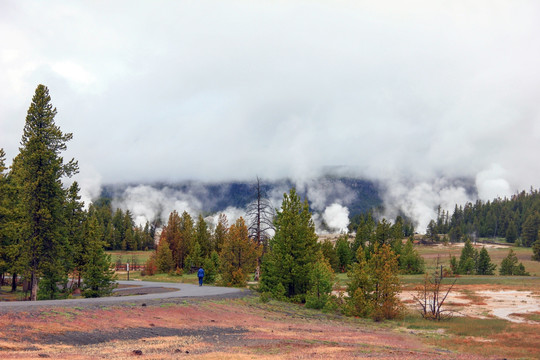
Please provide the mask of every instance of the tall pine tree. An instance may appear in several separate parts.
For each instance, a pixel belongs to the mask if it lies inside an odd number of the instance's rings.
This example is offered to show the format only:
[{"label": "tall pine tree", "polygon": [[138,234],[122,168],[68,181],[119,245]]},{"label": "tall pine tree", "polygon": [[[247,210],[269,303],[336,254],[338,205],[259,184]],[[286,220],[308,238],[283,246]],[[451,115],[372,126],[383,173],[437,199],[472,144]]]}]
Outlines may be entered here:
[{"label": "tall pine tree", "polygon": [[42,279],[47,286],[43,286],[45,296],[51,298],[55,296],[56,282],[62,280],[65,276],[62,260],[66,255],[63,250],[66,238],[64,233],[63,208],[65,193],[61,181],[62,177],[69,177],[77,171],[77,163],[73,160],[65,164],[60,153],[66,150],[66,142],[72,139],[72,134],[68,133],[64,134],[55,123],[54,119],[57,112],[50,102],[49,90],[43,85],[38,85],[28,110],[19,154],[21,163],[19,168],[22,188],[22,203],[24,207],[24,219],[21,225],[23,233],[23,250],[27,256],[31,277],[31,300],[37,300],[37,291],[38,279]]},{"label": "tall pine tree", "polygon": [[212,241],[213,247],[217,253],[221,252],[228,230],[228,222],[227,218],[225,214],[221,213],[218,218],[218,222],[216,226],[213,234]]},{"label": "tall pine tree", "polygon": [[195,240],[199,245],[201,249],[202,255],[204,258],[209,257],[212,251],[211,240],[211,235],[209,229],[208,231],[208,226],[202,215],[203,214],[199,214],[195,227],[194,232],[194,236]]},{"label": "tall pine tree", "polygon": [[301,201],[293,187],[288,194],[284,194],[281,210],[277,212],[275,220],[275,236],[270,242],[270,250],[263,259],[261,282],[261,289],[265,292],[269,292],[278,297],[283,296],[298,301],[304,301],[306,293],[310,288],[310,272],[313,265],[317,260],[317,254],[318,246],[315,228],[307,200]]}]

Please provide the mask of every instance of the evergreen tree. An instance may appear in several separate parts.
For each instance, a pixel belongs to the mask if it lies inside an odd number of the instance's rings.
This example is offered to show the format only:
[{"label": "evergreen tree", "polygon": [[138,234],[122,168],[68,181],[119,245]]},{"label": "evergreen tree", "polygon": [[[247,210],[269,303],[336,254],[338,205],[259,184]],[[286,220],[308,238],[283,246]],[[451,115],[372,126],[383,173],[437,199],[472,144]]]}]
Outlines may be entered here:
[{"label": "evergreen tree", "polygon": [[539,233],[538,240],[537,240],[534,242],[532,247],[533,253],[532,259],[538,261],[540,261],[540,231]]},{"label": "evergreen tree", "polygon": [[393,239],[401,241],[403,239],[404,235],[404,221],[402,217],[401,216],[397,216],[394,223],[391,227],[391,231],[392,235],[391,236]]},{"label": "evergreen tree", "polygon": [[130,250],[134,251],[138,250],[137,245],[135,238],[133,229],[134,227],[134,222],[130,211],[127,210],[124,215],[121,227],[122,226],[124,237],[122,241],[126,244],[125,250]]},{"label": "evergreen tree", "polygon": [[360,248],[364,249],[368,243],[372,243],[372,237],[374,230],[374,223],[370,217],[368,218],[372,221],[366,221],[362,223],[358,226],[353,244],[352,249],[354,255],[356,256],[357,250]]},{"label": "evergreen tree", "polygon": [[389,243],[392,238],[392,230],[391,225],[387,220],[383,218],[381,222],[380,220],[377,224],[375,232],[375,242],[381,245]]},{"label": "evergreen tree", "polygon": [[219,274],[220,264],[220,260],[219,255],[216,251],[212,251],[211,256],[203,260],[203,266],[205,271],[205,275],[203,280],[205,284],[212,284],[216,282],[216,279]]},{"label": "evergreen tree", "polygon": [[193,250],[194,246],[194,225],[193,220],[190,214],[186,211],[184,211],[180,219],[180,236],[178,244],[180,265],[179,268],[185,268],[191,264],[183,263]]},{"label": "evergreen tree", "polygon": [[377,321],[384,319],[391,319],[400,315],[402,307],[398,297],[400,290],[400,281],[398,275],[398,257],[391,249],[390,245],[386,244],[383,245],[375,244],[373,253],[368,261],[366,261],[363,252],[359,250],[357,255],[360,261],[353,265],[348,275],[350,280],[348,290],[350,295],[346,309],[350,314],[365,317],[371,316]]},{"label": "evergreen tree", "polygon": [[134,249],[140,250],[144,250],[143,243],[143,229],[141,225],[140,225],[133,227],[133,237]]},{"label": "evergreen tree", "polygon": [[113,236],[113,241],[112,248],[118,250],[127,250],[127,243],[125,240],[124,213],[119,207],[115,212],[112,218]]},{"label": "evergreen tree", "polygon": [[537,211],[528,216],[523,224],[522,228],[521,237],[523,246],[530,247],[538,238],[538,233],[540,229],[540,215]]},{"label": "evergreen tree", "polygon": [[110,294],[115,285],[115,280],[114,271],[110,269],[111,261],[110,255],[107,255],[104,250],[104,244],[101,238],[99,223],[94,213],[85,224],[84,237],[87,243],[85,258],[85,264],[82,271],[83,283],[82,289],[84,297],[97,297],[106,296]]},{"label": "evergreen tree", "polygon": [[323,256],[325,257],[332,268],[334,272],[340,271],[340,265],[338,256],[334,247],[334,244],[329,240],[331,239],[325,239],[320,245]]},{"label": "evergreen tree", "polygon": [[203,265],[204,260],[203,253],[201,247],[198,242],[199,241],[194,241],[194,242],[191,249],[189,254],[186,258],[185,263],[185,267],[190,270],[195,268],[197,269],[201,266]]},{"label": "evergreen tree", "polygon": [[479,275],[493,275],[496,268],[495,264],[491,263],[491,259],[485,247],[482,247],[481,251],[479,253],[478,257],[476,273]]},{"label": "evergreen tree", "polygon": [[257,259],[261,256],[262,246],[250,239],[248,233],[248,229],[242,216],[229,228],[220,257],[220,271],[222,284],[226,286],[238,286],[242,287],[246,285],[249,274],[253,272],[257,265]]},{"label": "evergreen tree", "polygon": [[143,231],[142,244],[141,249],[145,249],[146,250],[155,248],[154,239],[154,234],[151,233],[151,226],[149,222],[147,221],[144,227]]},{"label": "evergreen tree", "polygon": [[168,243],[166,237],[163,237],[160,242],[157,249],[156,254],[155,265],[158,273],[169,273],[175,269],[175,264],[173,259],[172,252]]},{"label": "evergreen tree", "polygon": [[26,207],[24,206],[22,198],[23,181],[21,179],[21,157],[19,154],[12,162],[11,170],[7,175],[2,177],[2,192],[4,196],[0,202],[1,211],[0,238],[0,253],[6,264],[6,270],[10,273],[12,280],[11,292],[16,292],[16,280],[19,275],[27,275],[29,262],[28,258],[28,254],[23,251],[23,247],[24,243],[22,238],[23,234]]},{"label": "evergreen tree", "polygon": [[12,236],[10,236],[10,224],[12,220],[11,212],[12,204],[10,200],[11,195],[9,188],[7,169],[5,165],[5,151],[0,147],[0,281],[4,280],[4,274],[10,270],[12,260],[9,254],[9,247],[13,244],[14,240]]},{"label": "evergreen tree", "polygon": [[476,269],[477,252],[474,248],[469,238],[468,237],[461,252],[461,253],[458,265],[458,274],[474,274]]},{"label": "evergreen tree", "polygon": [[399,258],[399,266],[401,273],[406,274],[421,274],[425,272],[425,264],[424,260],[415,248],[412,241],[410,237],[407,242],[403,248],[401,254]]},{"label": "evergreen tree", "polygon": [[390,319],[398,317],[401,311],[401,304],[398,297],[401,287],[398,275],[398,255],[395,254],[387,244],[380,247],[375,246],[375,251],[368,264],[372,270],[373,276],[373,280],[375,284],[374,301],[374,311],[373,316],[375,320]]},{"label": "evergreen tree", "polygon": [[180,218],[176,211],[174,211],[170,214],[167,225],[162,230],[161,238],[166,237],[168,243],[171,248],[176,267],[189,270],[190,264],[186,261],[193,249],[194,245],[194,230],[192,218],[185,210]]},{"label": "evergreen tree", "polygon": [[461,241],[463,237],[463,232],[461,228],[461,226],[454,226],[453,228],[452,226],[448,234],[449,236],[450,242],[452,242],[452,243]]},{"label": "evergreen tree", "polygon": [[208,226],[202,215],[203,214],[199,214],[195,227],[195,232],[194,236],[195,240],[199,245],[201,249],[202,255],[204,258],[209,257],[212,250],[211,241],[211,235],[208,229]]},{"label": "evergreen tree", "polygon": [[310,281],[311,287],[306,296],[306,307],[309,308],[321,309],[325,307],[330,298],[334,282],[334,273],[328,261],[321,252],[319,252],[318,259],[314,265],[310,275],[311,277]]},{"label": "evergreen tree", "polygon": [[105,231],[103,235],[103,240],[107,249],[117,249],[115,246],[115,233],[114,228],[112,222],[109,222],[105,227]]},{"label": "evergreen tree", "polygon": [[4,256],[3,251],[7,244],[6,228],[7,226],[9,216],[8,197],[9,196],[8,189],[7,172],[7,168],[5,165],[5,154],[4,150],[0,147],[0,271],[3,275],[7,268],[7,263]]},{"label": "evergreen tree", "polygon": [[457,258],[453,255],[452,256],[451,254],[449,263],[452,274],[459,274],[459,270]]},{"label": "evergreen tree", "polygon": [[506,236],[505,234],[506,240],[507,242],[514,243],[516,240],[518,236],[517,235],[517,229],[514,221],[510,221],[506,231]]},{"label": "evergreen tree", "polygon": [[20,176],[22,188],[22,200],[25,216],[21,225],[24,251],[28,258],[31,277],[31,300],[37,300],[37,283],[40,278],[48,285],[41,288],[53,298],[56,292],[55,282],[61,280],[66,276],[62,262],[66,255],[63,250],[66,238],[64,232],[63,215],[63,208],[65,193],[60,180],[64,177],[69,177],[77,171],[77,163],[73,160],[65,164],[60,153],[66,149],[66,142],[72,139],[72,134],[68,133],[64,134],[54,122],[56,111],[50,103],[49,91],[45,86],[39,85],[36,90],[27,114],[20,150]]},{"label": "evergreen tree", "polygon": [[433,220],[431,220],[428,225],[426,231],[426,237],[432,242],[438,242],[439,239],[438,234],[438,230],[436,222]]},{"label": "evergreen tree", "polygon": [[175,262],[175,267],[183,268],[184,259],[186,255],[185,252],[180,252],[181,234],[181,221],[180,217],[175,209],[169,216],[168,221],[166,225],[162,230],[159,243],[167,243],[171,249],[174,262]]},{"label": "evergreen tree", "polygon": [[363,250],[360,247],[357,251],[357,262],[352,265],[347,275],[349,279],[349,283],[347,286],[347,291],[349,295],[346,302],[345,312],[349,315],[363,317],[368,317],[372,314],[374,305],[373,300],[373,293],[375,289],[375,285]]},{"label": "evergreen tree", "polygon": [[67,267],[66,272],[76,271],[75,277],[77,278],[77,287],[80,287],[81,283],[81,270],[84,264],[84,255],[86,248],[85,240],[83,237],[83,224],[85,220],[86,214],[83,208],[84,204],[81,200],[79,193],[80,189],[77,182],[75,180],[70,187],[67,194],[65,209],[65,218],[67,234],[69,242],[69,251],[71,255],[63,265]]},{"label": "evergreen tree", "polygon": [[228,223],[227,218],[225,214],[221,213],[218,218],[218,222],[215,228],[213,236],[213,247],[215,251],[219,254],[221,252],[223,244],[227,235],[228,229]]},{"label": "evergreen tree", "polygon": [[293,187],[288,194],[284,194],[281,210],[277,212],[275,220],[275,236],[270,242],[270,250],[263,260],[261,283],[262,292],[269,292],[278,297],[283,288],[285,297],[298,301],[305,301],[305,295],[310,287],[310,272],[313,264],[316,260],[318,246],[315,228],[307,200],[302,202]]},{"label": "evergreen tree", "polygon": [[340,272],[346,272],[347,268],[352,263],[353,255],[349,243],[347,234],[343,234],[337,239],[335,246],[335,251],[338,258],[339,264],[339,268],[338,266]]},{"label": "evergreen tree", "polygon": [[500,275],[510,275],[527,276],[530,274],[526,272],[522,263],[518,263],[518,259],[516,255],[512,249],[510,249],[509,254],[502,260],[500,270]]}]

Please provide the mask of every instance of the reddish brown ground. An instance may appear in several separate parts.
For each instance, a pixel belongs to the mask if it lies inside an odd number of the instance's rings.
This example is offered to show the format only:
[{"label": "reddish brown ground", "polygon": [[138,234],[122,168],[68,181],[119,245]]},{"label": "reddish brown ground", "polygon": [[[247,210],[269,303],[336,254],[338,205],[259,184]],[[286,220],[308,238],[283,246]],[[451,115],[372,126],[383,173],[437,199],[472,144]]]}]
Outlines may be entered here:
[{"label": "reddish brown ground", "polygon": [[151,359],[203,358],[208,359],[357,359],[371,358],[386,359],[481,359],[478,355],[458,354],[423,343],[423,338],[408,331],[394,329],[387,323],[375,324],[370,321],[354,319],[307,310],[297,305],[279,303],[261,304],[257,299],[192,300],[188,303],[168,303],[144,306],[132,304],[101,309],[61,308],[0,314],[0,359],[40,359],[48,357],[55,359],[124,359],[128,358]]}]

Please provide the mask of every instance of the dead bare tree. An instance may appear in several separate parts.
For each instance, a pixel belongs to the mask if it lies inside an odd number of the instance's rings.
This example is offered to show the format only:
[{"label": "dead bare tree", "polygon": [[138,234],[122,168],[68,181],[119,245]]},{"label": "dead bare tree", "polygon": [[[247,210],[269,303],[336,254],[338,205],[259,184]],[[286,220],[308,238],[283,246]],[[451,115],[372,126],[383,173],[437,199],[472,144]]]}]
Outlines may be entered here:
[{"label": "dead bare tree", "polygon": [[273,222],[275,214],[275,212],[261,184],[261,180],[258,176],[254,186],[255,200],[248,205],[246,216],[249,224],[248,229],[250,238],[263,247],[263,253],[266,252],[270,236],[269,232],[275,230]]},{"label": "dead bare tree", "polygon": [[447,319],[453,317],[453,311],[443,309],[443,305],[449,294],[456,282],[457,278],[450,284],[445,286],[443,283],[444,277],[442,264],[439,269],[439,258],[437,258],[437,265],[431,276],[426,272],[424,279],[424,284],[417,289],[418,291],[417,295],[413,297],[420,307],[420,314],[426,319],[439,321],[443,319]]},{"label": "dead bare tree", "polygon": [[258,244],[262,246],[262,254],[257,261],[257,267],[255,273],[255,280],[258,281],[260,273],[261,257],[266,253],[270,236],[269,232],[275,230],[273,222],[274,220],[275,212],[268,198],[267,198],[259,177],[257,177],[254,189],[255,195],[255,200],[248,205],[246,215],[248,223],[248,227],[249,237]]}]

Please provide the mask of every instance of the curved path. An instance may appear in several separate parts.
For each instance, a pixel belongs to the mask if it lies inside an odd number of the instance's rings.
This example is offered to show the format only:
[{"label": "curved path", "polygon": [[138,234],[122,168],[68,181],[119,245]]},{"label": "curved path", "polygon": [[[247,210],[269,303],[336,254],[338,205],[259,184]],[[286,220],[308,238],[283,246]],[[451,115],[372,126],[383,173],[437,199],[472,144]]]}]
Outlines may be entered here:
[{"label": "curved path", "polygon": [[128,288],[116,289],[117,291],[141,289],[141,290],[153,288],[178,289],[167,292],[150,293],[142,295],[120,296],[113,297],[91,298],[68,299],[60,300],[20,301],[0,302],[0,312],[6,309],[28,309],[41,306],[49,307],[50,306],[78,306],[108,304],[126,302],[180,298],[199,297],[222,296],[228,296],[245,292],[245,289],[210,286],[201,286],[196,285],[179,283],[171,283],[140,281],[116,281],[120,285],[128,285]]}]

